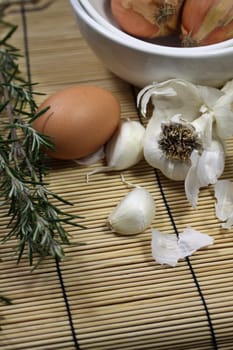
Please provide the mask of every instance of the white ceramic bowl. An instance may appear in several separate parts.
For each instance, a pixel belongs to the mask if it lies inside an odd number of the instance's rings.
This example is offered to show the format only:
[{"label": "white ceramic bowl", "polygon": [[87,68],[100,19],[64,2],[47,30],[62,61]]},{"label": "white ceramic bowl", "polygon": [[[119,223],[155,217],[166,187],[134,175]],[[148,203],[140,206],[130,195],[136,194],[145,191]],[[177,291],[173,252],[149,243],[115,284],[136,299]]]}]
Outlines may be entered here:
[{"label": "white ceramic bowl", "polygon": [[204,47],[194,48],[180,48],[153,44],[140,40],[135,39],[129,35],[121,36],[94,20],[81,4],[79,0],[70,0],[71,6],[77,19],[78,26],[80,31],[92,50],[108,69],[121,78],[138,87],[143,87],[155,81],[163,81],[172,78],[182,78],[196,83],[214,86],[220,86],[228,80],[233,78],[233,47],[226,47],[208,50]]},{"label": "white ceramic bowl", "polygon": [[[110,0],[78,0],[87,13],[97,22],[108,30],[113,32],[123,39],[124,39],[135,44],[141,39],[131,36],[122,30],[113,16],[111,10],[110,4]],[[156,45],[156,44],[177,47],[180,46],[178,35],[164,38],[157,38],[150,40],[144,41]],[[229,39],[212,45],[205,46],[205,50],[219,49],[232,46],[233,48],[233,39]],[[200,50],[200,48],[193,47],[195,48],[191,48],[194,52]]]}]

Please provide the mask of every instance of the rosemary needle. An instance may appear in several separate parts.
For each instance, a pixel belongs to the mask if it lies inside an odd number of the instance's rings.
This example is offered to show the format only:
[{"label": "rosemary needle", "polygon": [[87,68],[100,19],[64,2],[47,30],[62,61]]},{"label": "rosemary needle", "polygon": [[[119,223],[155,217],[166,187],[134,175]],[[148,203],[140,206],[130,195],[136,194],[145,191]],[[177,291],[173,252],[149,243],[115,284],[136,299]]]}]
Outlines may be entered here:
[{"label": "rosemary needle", "polygon": [[47,188],[43,179],[45,172],[43,147],[53,147],[51,141],[45,136],[35,131],[31,126],[31,122],[40,115],[36,113],[37,107],[34,97],[36,93],[32,90],[32,85],[21,76],[18,64],[19,50],[10,44],[10,39],[18,27],[14,25],[3,20],[4,12],[0,5],[0,33],[4,29],[4,36],[0,40],[0,116],[1,120],[0,127],[0,198],[3,206],[7,208],[7,214],[9,218],[8,231],[1,242],[5,242],[10,239],[16,239],[17,247],[18,263],[24,254],[27,254],[30,265],[34,265],[34,258],[37,257],[39,261],[49,255],[61,259],[64,255],[63,245],[70,244],[69,235],[65,228],[68,225],[83,227],[75,222],[75,219],[81,217],[71,215],[59,209],[53,202],[70,204]]}]

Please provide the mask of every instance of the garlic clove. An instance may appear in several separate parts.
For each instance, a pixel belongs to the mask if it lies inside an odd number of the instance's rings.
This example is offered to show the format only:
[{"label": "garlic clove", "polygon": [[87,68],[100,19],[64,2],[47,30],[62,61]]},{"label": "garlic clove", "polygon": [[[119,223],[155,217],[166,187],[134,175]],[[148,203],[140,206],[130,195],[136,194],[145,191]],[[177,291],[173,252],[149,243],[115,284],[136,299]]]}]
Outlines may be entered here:
[{"label": "garlic clove", "polygon": [[145,128],[140,122],[131,120],[123,120],[120,126],[109,141],[106,146],[105,153],[106,151],[106,158],[108,166],[116,168],[118,170],[123,170],[128,168],[138,163],[143,157],[143,141],[145,133]]},{"label": "garlic clove", "polygon": [[185,190],[186,196],[193,208],[196,208],[197,206],[199,191],[202,186],[202,185],[198,176],[197,175],[197,168],[199,157],[198,152],[194,151],[191,156],[191,159],[192,165],[187,173],[186,177],[185,178]]},{"label": "garlic clove", "polygon": [[144,157],[148,164],[155,168],[158,168],[162,167],[162,163],[166,161],[166,158],[159,146],[158,141],[160,136],[161,130],[161,121],[158,120],[157,116],[152,116],[147,126],[145,133],[144,141],[143,145],[144,153]]},{"label": "garlic clove", "polygon": [[216,132],[217,134],[222,140],[227,139],[233,136],[233,90],[232,90],[230,91],[229,91],[218,99],[213,109],[214,117],[215,115],[216,127]]},{"label": "garlic clove", "polygon": [[145,128],[139,121],[135,121],[129,119],[121,121],[119,126],[110,139],[107,143],[105,148],[106,166],[97,167],[87,174],[87,179],[93,174],[102,172],[122,170],[127,169],[135,165],[143,159],[143,141],[145,133]]},{"label": "garlic clove", "polygon": [[192,164],[186,176],[185,181],[185,190],[186,196],[188,200],[191,204],[193,208],[197,208],[198,197],[200,188],[216,183],[218,179],[222,174],[224,169],[225,163],[225,154],[223,146],[220,142],[216,140],[212,140],[211,144],[209,148],[204,150],[200,156],[197,151],[194,151],[191,156],[191,160]]},{"label": "garlic clove", "polygon": [[206,148],[210,146],[211,145],[212,137],[212,131],[213,119],[214,118],[213,113],[213,112],[206,111],[203,107],[203,113],[200,117],[196,119],[192,122],[191,123],[195,129],[195,130],[198,134],[201,141],[202,147],[202,148]]},{"label": "garlic clove", "polygon": [[155,203],[153,198],[151,194],[145,189],[140,187],[136,187],[123,198],[116,207],[110,214],[107,220],[108,225],[112,231],[117,233],[129,235],[143,232],[148,227],[149,227],[154,218],[155,214]]},{"label": "garlic clove", "polygon": [[224,85],[221,90],[222,91],[227,94],[228,93],[230,93],[233,89],[233,79],[228,81],[224,84]]},{"label": "garlic clove", "polygon": [[216,102],[220,97],[224,95],[224,92],[217,88],[212,87],[208,86],[197,85],[197,89],[198,89],[204,105],[211,109],[213,108]]}]

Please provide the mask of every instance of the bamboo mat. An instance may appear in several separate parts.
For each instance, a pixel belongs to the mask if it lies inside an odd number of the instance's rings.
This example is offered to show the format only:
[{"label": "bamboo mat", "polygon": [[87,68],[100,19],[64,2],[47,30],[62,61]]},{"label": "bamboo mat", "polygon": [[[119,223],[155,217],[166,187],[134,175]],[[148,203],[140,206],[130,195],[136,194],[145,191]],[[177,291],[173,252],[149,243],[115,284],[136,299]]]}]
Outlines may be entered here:
[{"label": "bamboo mat", "polygon": [[[129,190],[121,181],[119,173],[97,174],[92,177],[90,183],[85,182],[86,168],[70,162],[54,162],[47,179],[53,191],[74,204],[68,211],[83,216],[81,222],[87,229],[70,228],[73,244],[66,249],[66,259],[60,263],[48,258],[39,268],[32,272],[24,259],[18,266],[13,253],[14,241],[0,246],[0,291],[13,300],[13,305],[0,307],[0,350],[59,350],[79,349],[84,350],[137,350],[141,349],[162,350],[233,350],[233,230],[223,231],[215,216],[213,188],[209,187],[201,191],[197,211],[189,207],[184,194],[183,184],[170,181],[154,170],[143,161],[135,167],[124,172],[126,181],[143,186],[151,192],[156,201],[157,212],[152,226],[163,232],[182,231],[187,225],[212,236],[215,244],[199,251],[173,268],[159,265],[152,259],[150,246],[151,236],[150,229],[140,235],[125,237],[111,233],[105,224],[106,217],[119,201]],[[33,82],[39,83],[36,90],[49,94],[69,85],[89,83],[109,89],[120,99],[123,117],[137,118],[134,89],[105,69],[88,47],[80,35],[68,0],[55,0],[50,6],[26,13],[24,18],[21,12],[9,14],[9,19],[20,25],[13,39],[18,46],[28,50],[29,56],[21,59],[22,72],[29,68]],[[228,145],[227,161],[223,179],[233,179],[233,140]],[[1,236],[6,235],[6,222],[0,216]],[[85,242],[84,246],[76,246],[77,242]]]}]

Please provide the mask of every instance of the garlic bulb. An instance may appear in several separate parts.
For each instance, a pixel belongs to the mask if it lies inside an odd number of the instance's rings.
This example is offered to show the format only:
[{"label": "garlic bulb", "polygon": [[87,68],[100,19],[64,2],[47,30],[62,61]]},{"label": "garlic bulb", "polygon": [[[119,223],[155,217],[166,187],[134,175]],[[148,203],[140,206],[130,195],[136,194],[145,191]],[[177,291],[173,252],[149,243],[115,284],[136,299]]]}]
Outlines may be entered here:
[{"label": "garlic bulb", "polygon": [[144,140],[144,156],[146,161],[153,167],[161,170],[164,175],[173,180],[185,180],[186,195],[191,204],[195,207],[197,203],[197,199],[200,187],[215,183],[224,170],[225,159],[224,140],[233,136],[233,83],[229,82],[221,89],[205,86],[196,85],[181,79],[171,79],[161,83],[156,83],[149,85],[140,91],[138,95],[138,105],[143,116],[147,116],[147,106],[150,101],[153,106],[152,115],[147,125]]},{"label": "garlic bulb", "polygon": [[106,166],[98,167],[89,173],[88,176],[92,174],[104,171],[123,170],[131,167],[136,164],[143,159],[143,140],[145,132],[145,128],[140,122],[127,119],[121,121],[119,126],[111,138],[107,143],[105,148]]},{"label": "garlic bulb", "polygon": [[108,217],[107,222],[112,231],[117,233],[124,234],[128,235],[135,234],[142,232],[150,225],[155,215],[155,203],[153,198],[151,194],[145,189],[140,187],[136,187],[124,197]]}]

